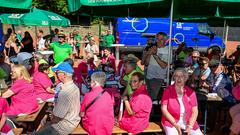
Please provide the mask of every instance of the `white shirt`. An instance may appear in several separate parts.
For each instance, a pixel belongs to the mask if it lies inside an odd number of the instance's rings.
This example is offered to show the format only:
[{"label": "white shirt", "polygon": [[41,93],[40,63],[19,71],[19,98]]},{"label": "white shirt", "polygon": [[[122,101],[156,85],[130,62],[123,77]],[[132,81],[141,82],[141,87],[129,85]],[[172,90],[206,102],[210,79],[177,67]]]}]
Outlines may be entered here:
[{"label": "white shirt", "polygon": [[45,39],[41,38],[40,38],[38,42],[38,50],[41,50],[45,48]]}]

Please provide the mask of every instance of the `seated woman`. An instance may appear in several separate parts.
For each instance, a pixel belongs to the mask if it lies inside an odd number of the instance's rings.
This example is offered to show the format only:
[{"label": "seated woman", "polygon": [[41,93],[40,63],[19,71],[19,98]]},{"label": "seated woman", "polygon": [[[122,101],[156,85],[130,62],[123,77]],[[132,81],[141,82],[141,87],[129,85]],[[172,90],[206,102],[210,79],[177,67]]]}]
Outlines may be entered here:
[{"label": "seated woman", "polygon": [[3,135],[14,135],[13,131],[12,131],[10,126],[6,123],[7,118],[6,113],[8,107],[8,103],[7,103],[6,99],[0,97],[0,134]]},{"label": "seated woman", "polygon": [[14,65],[12,68],[12,80],[14,80],[14,81],[10,89],[7,90],[2,96],[3,98],[7,98],[11,97],[11,104],[8,110],[7,111],[7,115],[15,116],[17,115],[30,114],[34,112],[38,111],[38,106],[35,93],[34,91],[34,87],[31,83],[30,75],[29,74],[26,68],[22,65]]},{"label": "seated woman", "polygon": [[107,48],[107,46],[104,50],[104,55],[102,59],[102,63],[104,67],[103,67],[104,69],[103,70],[107,72],[116,72],[116,68],[115,59],[114,55],[111,53],[111,48]]},{"label": "seated woman", "polygon": [[[231,132],[230,135],[236,135],[240,134],[240,127],[239,129],[240,121],[240,103],[236,105],[235,104],[232,108],[231,106],[230,113],[232,120],[232,124],[230,128]],[[234,97],[238,100],[240,100],[240,81],[239,81],[236,86],[235,88],[234,86],[232,93]]]},{"label": "seated woman", "polygon": [[47,64],[40,64],[38,68],[38,71],[40,72],[36,72],[33,76],[33,82],[34,88],[37,98],[40,98],[40,100],[47,101],[53,101],[55,91],[51,88],[53,84],[52,83],[51,79],[48,77],[49,65]]},{"label": "seated woman", "polygon": [[162,124],[166,133],[166,135],[173,135],[182,134],[182,130],[187,133],[191,135],[202,135],[202,134],[196,121],[198,114],[198,109],[197,100],[195,92],[185,85],[186,82],[188,78],[188,74],[186,70],[182,68],[177,68],[179,69],[176,69],[173,75],[175,82],[176,83],[166,88],[162,97],[161,105],[162,115]]},{"label": "seated woman", "polygon": [[139,72],[135,72],[132,76],[130,81],[133,92],[133,93],[130,98],[130,101],[126,96],[123,98],[125,106],[126,107],[124,113],[123,117],[119,122],[119,127],[123,129],[130,133],[136,134],[141,133],[144,129],[148,127],[149,123],[149,121],[152,105],[152,101],[150,96],[149,95],[147,89],[146,91],[146,86],[147,85],[143,84],[144,80],[144,76],[143,74]]},{"label": "seated woman", "polygon": [[[91,85],[92,91],[86,94],[85,95],[81,105],[80,115],[82,118],[82,124],[84,129],[91,135],[111,135],[112,133],[112,129],[114,125],[114,112],[113,108],[114,104],[114,96],[108,92],[104,90],[103,89],[106,79],[106,74],[103,72],[96,72],[92,74],[91,79]],[[94,104],[92,102],[95,100]]]}]

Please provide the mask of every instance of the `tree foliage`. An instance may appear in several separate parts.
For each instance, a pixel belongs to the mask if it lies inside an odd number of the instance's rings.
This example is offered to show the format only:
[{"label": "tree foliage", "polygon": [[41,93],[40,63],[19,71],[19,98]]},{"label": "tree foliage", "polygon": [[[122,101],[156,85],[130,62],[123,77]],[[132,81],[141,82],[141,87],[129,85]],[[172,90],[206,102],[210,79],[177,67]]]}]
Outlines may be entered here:
[{"label": "tree foliage", "polygon": [[33,4],[32,2],[33,7],[35,7],[41,9],[47,10],[63,15],[65,15],[69,13],[68,11],[67,4],[67,0],[33,0]]}]

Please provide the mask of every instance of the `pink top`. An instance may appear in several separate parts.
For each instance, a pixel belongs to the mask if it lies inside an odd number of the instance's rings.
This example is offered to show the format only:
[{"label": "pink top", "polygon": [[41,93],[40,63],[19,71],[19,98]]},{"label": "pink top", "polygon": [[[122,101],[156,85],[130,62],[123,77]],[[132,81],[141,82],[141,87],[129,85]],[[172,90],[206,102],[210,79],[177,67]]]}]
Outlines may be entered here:
[{"label": "pink top", "polygon": [[237,86],[233,88],[232,93],[234,97],[238,100],[240,100],[240,86]]},{"label": "pink top", "polygon": [[[6,99],[0,97],[0,120],[2,118],[2,114],[7,112],[8,107],[8,103],[7,103]],[[5,123],[1,130],[0,131],[0,132],[4,133],[8,133],[11,129],[10,126]]]},{"label": "pink top", "polygon": [[149,123],[149,120],[152,107],[152,101],[149,95],[145,85],[142,85],[140,88],[133,92],[133,93],[130,100],[130,105],[132,109],[135,114],[132,116],[129,115],[126,109],[125,108],[124,114],[122,119],[119,123],[120,127],[128,132],[135,134],[141,133],[144,129],[148,127]]},{"label": "pink top", "polygon": [[36,98],[36,96],[34,92],[34,88],[32,84],[23,79],[19,79],[13,82],[11,89],[14,94],[14,95],[11,96],[11,104],[7,112],[8,115],[17,115],[21,113],[26,114],[30,114],[34,112],[38,111],[38,104]]},{"label": "pink top", "polygon": [[[175,88],[175,84],[172,85],[167,87],[164,92],[162,97],[161,104],[163,105],[167,105],[168,112],[171,114],[176,121],[177,122],[179,121],[180,117],[180,104],[178,100],[177,94]],[[190,88],[186,86],[184,88],[184,93],[182,98],[185,109],[185,120],[187,125],[189,124],[189,120],[192,114],[192,108],[196,106],[197,106],[197,100],[195,92]],[[173,125],[168,121],[164,115],[162,115],[162,123],[164,126],[173,127]],[[195,121],[193,128],[193,130],[195,130],[199,128],[198,124]]]},{"label": "pink top", "polygon": [[54,97],[54,93],[50,93],[46,91],[46,87],[47,88],[52,86],[52,82],[50,78],[49,78],[47,74],[40,72],[36,72],[35,74],[34,72],[33,78],[33,82],[34,88],[37,98],[40,98],[45,101],[46,100]]},{"label": "pink top", "polygon": [[82,119],[82,123],[85,130],[91,135],[111,135],[112,133],[112,129],[114,125],[114,112],[113,108],[114,104],[114,96],[108,92],[107,91],[103,93],[103,95],[93,104],[88,108],[89,109],[85,111],[85,109],[90,103],[93,100],[99,95],[99,93],[103,91],[102,87],[98,86],[98,87],[93,88],[91,92],[90,92],[85,95],[81,105],[81,111],[86,113],[85,114],[85,115]]},{"label": "pink top", "polygon": [[111,66],[114,70],[115,73],[116,71],[115,57],[111,54],[110,55],[107,59],[107,57],[103,57],[102,60],[102,64],[107,64],[105,63],[109,62]]}]

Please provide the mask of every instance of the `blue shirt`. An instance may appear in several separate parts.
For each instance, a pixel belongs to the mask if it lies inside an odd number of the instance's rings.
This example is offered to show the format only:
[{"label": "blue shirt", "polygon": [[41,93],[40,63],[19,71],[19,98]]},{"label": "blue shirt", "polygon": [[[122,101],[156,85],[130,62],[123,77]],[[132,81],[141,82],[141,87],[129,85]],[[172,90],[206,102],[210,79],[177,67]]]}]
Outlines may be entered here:
[{"label": "blue shirt", "polygon": [[221,72],[220,74],[216,75],[214,79],[213,92],[218,94],[218,96],[219,96],[225,100],[229,103],[231,104],[235,104],[236,102],[236,101],[232,94],[232,87],[233,87],[232,83],[230,79],[225,73]]}]

